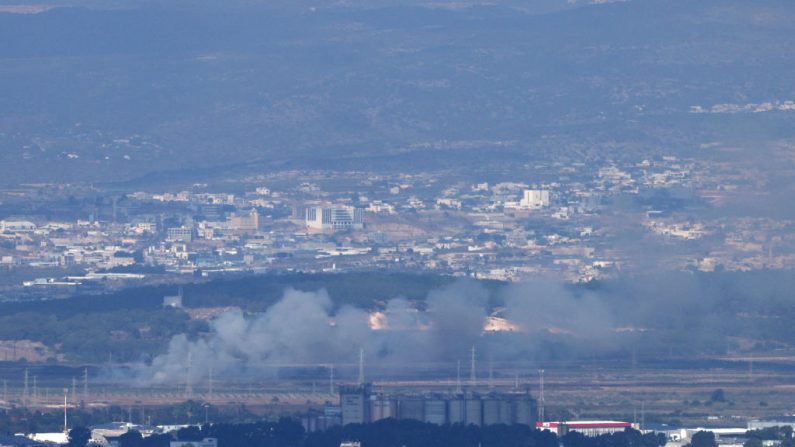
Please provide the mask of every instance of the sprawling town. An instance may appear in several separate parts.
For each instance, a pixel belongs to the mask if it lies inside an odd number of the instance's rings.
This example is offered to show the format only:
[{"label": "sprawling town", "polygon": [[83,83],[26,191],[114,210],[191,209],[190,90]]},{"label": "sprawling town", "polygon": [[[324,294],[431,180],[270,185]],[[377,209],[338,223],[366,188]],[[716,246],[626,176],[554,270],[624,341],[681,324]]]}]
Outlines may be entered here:
[{"label": "sprawling town", "polygon": [[[761,186],[758,173],[732,164],[710,163],[670,156],[627,163],[550,163],[524,167],[529,176],[488,181],[442,180],[438,172],[406,174],[324,171],[288,171],[246,176],[217,185],[197,184],[173,190],[113,190],[91,185],[31,185],[0,191],[3,210],[13,210],[0,223],[0,265],[8,273],[2,290],[15,296],[55,295],[160,281],[167,277],[199,278],[234,272],[314,272],[371,270],[430,271],[482,279],[519,280],[541,273],[577,283],[607,277],[640,264],[701,271],[780,268],[791,263],[795,254],[790,221],[768,213],[756,218],[711,212],[713,205],[723,205]],[[639,247],[637,237],[649,243]]]}]

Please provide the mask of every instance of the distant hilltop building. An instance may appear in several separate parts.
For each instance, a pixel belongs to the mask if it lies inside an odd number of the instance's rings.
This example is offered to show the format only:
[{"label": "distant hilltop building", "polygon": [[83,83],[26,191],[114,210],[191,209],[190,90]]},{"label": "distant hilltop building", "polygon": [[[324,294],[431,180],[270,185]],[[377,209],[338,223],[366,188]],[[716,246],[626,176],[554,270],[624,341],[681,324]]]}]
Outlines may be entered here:
[{"label": "distant hilltop building", "polygon": [[169,296],[163,296],[163,307],[170,308],[182,308],[183,302],[183,289],[180,285],[179,290],[177,295]]},{"label": "distant hilltop building", "polygon": [[524,208],[535,209],[546,207],[550,205],[550,192],[547,190],[524,190],[523,197],[520,203],[520,207]]},{"label": "distant hilltop building", "polygon": [[251,209],[248,213],[238,214],[234,214],[229,217],[228,225],[230,230],[245,231],[258,231],[260,228],[260,217],[256,209]]},{"label": "distant hilltop building", "polygon": [[18,221],[0,220],[0,232],[34,232],[37,228],[35,224],[31,222],[25,221]]},{"label": "distant hilltop building", "polygon": [[175,227],[167,229],[167,235],[166,240],[170,242],[191,242],[193,239],[193,229],[189,227],[184,226],[182,227]]},{"label": "distant hilltop building", "polygon": [[321,207],[309,207],[305,209],[305,223],[307,228],[311,230],[322,231],[333,231],[360,230],[364,228],[364,209],[350,206],[336,207]]}]

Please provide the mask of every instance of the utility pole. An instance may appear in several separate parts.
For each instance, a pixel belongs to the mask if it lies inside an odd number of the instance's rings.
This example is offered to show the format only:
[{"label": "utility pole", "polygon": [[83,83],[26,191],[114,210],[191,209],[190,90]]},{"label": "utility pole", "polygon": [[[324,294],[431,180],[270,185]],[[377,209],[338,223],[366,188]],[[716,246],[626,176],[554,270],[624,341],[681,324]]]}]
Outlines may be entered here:
[{"label": "utility pole", "polygon": [[472,387],[476,386],[476,352],[474,344],[471,349],[470,380],[470,384]]},{"label": "utility pole", "polygon": [[364,384],[365,377],[364,374],[364,349],[360,347],[359,354],[359,371],[358,382],[359,386],[365,385]]},{"label": "utility pole", "polygon": [[192,363],[192,353],[189,349],[187,359],[186,378],[186,382],[185,393],[187,399],[191,399],[192,395],[191,373]]},{"label": "utility pole", "polygon": [[545,422],[545,407],[544,384],[544,369],[539,369],[540,385],[538,416],[539,422]]},{"label": "utility pole", "polygon": [[332,363],[329,367],[329,394],[332,395],[334,394],[334,366]]},{"label": "utility pole", "polygon": [[645,424],[645,402],[641,402],[641,418],[640,427],[638,427],[642,430]]},{"label": "utility pole", "polygon": [[84,367],[83,388],[83,400],[87,405],[88,403],[88,369]]},{"label": "utility pole", "polygon": [[208,376],[208,400],[211,400],[213,396],[213,371],[212,366],[209,367]]},{"label": "utility pole", "polygon": [[461,380],[461,362],[459,359],[457,362],[457,366],[456,387],[456,394],[460,394],[462,393]]},{"label": "utility pole", "polygon": [[29,393],[28,389],[29,373],[27,368],[25,368],[24,373],[24,378],[23,399],[23,406],[27,406],[28,404]]},{"label": "utility pole", "polygon": [[489,368],[488,372],[489,374],[488,381],[488,385],[491,390],[494,386],[493,379],[493,360],[490,354],[489,359]]},{"label": "utility pole", "polygon": [[64,434],[68,435],[67,411],[67,406],[68,388],[63,388],[64,394]]}]

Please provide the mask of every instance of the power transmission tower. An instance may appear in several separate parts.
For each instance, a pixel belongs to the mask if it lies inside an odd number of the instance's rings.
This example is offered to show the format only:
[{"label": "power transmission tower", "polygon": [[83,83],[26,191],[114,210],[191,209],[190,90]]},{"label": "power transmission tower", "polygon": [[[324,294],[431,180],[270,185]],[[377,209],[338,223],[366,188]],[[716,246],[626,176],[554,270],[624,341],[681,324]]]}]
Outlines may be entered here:
[{"label": "power transmission tower", "polygon": [[365,378],[364,373],[364,349],[360,347],[359,354],[359,370],[358,383],[360,386],[364,385]]},{"label": "power transmission tower", "polygon": [[539,401],[538,412],[538,416],[539,422],[545,422],[545,407],[544,384],[544,370],[539,368],[540,386]]},{"label": "power transmission tower", "polygon": [[474,344],[471,349],[470,374],[470,384],[472,387],[476,386],[476,352]]},{"label": "power transmission tower", "polygon": [[83,400],[87,405],[88,401],[88,369],[84,367],[83,388]]}]

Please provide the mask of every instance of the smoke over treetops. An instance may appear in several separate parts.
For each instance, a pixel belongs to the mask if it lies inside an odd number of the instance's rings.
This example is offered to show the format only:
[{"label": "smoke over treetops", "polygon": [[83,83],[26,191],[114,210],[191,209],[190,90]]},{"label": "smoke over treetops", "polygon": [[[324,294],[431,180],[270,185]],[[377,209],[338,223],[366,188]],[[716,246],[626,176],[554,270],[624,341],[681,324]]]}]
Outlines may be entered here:
[{"label": "smoke over treetops", "polygon": [[[736,326],[738,296],[725,293],[725,285],[705,285],[702,278],[680,274],[674,282],[671,277],[642,278],[615,282],[600,288],[577,287],[550,281],[538,281],[510,284],[491,292],[474,280],[462,280],[429,293],[423,302],[411,302],[402,298],[391,299],[375,311],[348,306],[336,307],[326,290],[307,292],[287,288],[281,300],[262,313],[247,315],[238,310],[222,314],[211,322],[209,335],[190,340],[184,335],[173,337],[165,353],[133,369],[137,379],[145,383],[183,382],[189,364],[194,380],[200,380],[212,371],[218,377],[256,377],[269,368],[282,365],[353,363],[360,348],[365,350],[368,364],[409,365],[425,362],[467,360],[471,347],[475,346],[481,358],[487,357],[496,361],[569,359],[584,355],[622,356],[639,349],[648,354],[688,348],[686,353],[722,353],[731,348],[730,336],[770,338],[761,327],[770,325],[769,318],[762,324],[746,317],[745,326]],[[753,308],[760,314],[780,299],[747,294],[743,308]]]}]

